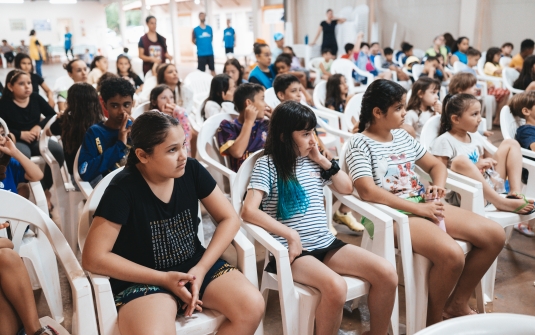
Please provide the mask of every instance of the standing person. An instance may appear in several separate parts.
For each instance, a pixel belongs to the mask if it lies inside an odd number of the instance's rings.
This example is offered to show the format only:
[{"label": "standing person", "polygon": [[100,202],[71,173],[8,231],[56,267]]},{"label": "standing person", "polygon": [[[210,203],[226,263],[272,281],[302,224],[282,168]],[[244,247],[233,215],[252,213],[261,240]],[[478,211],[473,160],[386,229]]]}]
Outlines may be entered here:
[{"label": "standing person", "polygon": [[155,16],[148,16],[146,19],[146,23],[149,30],[146,34],[141,37],[138,46],[139,57],[143,62],[143,74],[145,74],[152,69],[154,63],[160,63],[165,62],[166,59],[172,60],[173,58],[167,51],[166,39],[156,32],[157,22]]},{"label": "standing person", "polygon": [[334,18],[332,9],[328,9],[326,13],[327,19],[321,22],[316,36],[313,41],[310,45],[314,46],[321,33],[323,30],[323,39],[321,47],[321,50],[330,49],[333,55],[337,55],[338,47],[335,35],[335,28],[338,23],[343,23],[347,20],[343,18]]},{"label": "standing person", "polygon": [[236,46],[236,36],[235,31],[231,26],[231,20],[227,18],[227,27],[224,31],[224,35],[223,39],[225,46],[225,54],[234,53],[234,49]]},{"label": "standing person", "polygon": [[8,43],[6,39],[2,40],[2,44],[0,47],[0,53],[4,54],[3,55],[6,60],[8,68],[11,64],[12,65],[14,58],[14,53],[13,55],[14,48],[10,45]]},{"label": "standing person", "polygon": [[30,33],[29,55],[35,63],[36,69],[35,69],[37,74],[42,77],[42,73],[41,68],[43,61],[46,60],[46,53],[43,45],[39,41],[36,36],[36,31],[32,29]]},{"label": "standing person", "polygon": [[283,53],[284,44],[285,40],[284,38],[284,34],[278,32],[274,34],[274,40],[276,45],[274,49],[272,51],[272,61],[274,62],[277,58],[279,55]]},{"label": "standing person", "polygon": [[257,43],[254,47],[254,51],[257,63],[257,65],[250,73],[248,80],[250,83],[254,83],[262,85],[266,89],[272,88],[272,84],[276,74],[274,67],[271,63],[271,52],[269,47],[267,44],[263,44]]},{"label": "standing person", "polygon": [[206,66],[208,66],[213,77],[215,76],[214,55],[212,43],[213,39],[213,32],[211,26],[205,24],[206,16],[202,11],[199,15],[200,25],[194,28],[192,35],[192,42],[197,46],[198,66],[198,70],[203,72],[206,70]]},{"label": "standing person", "polygon": [[68,26],[64,29],[66,29],[66,32],[64,36],[64,46],[67,59],[68,61],[69,59],[68,54],[69,50],[70,52],[73,60],[74,58],[74,57],[72,45],[72,32],[71,34]]}]

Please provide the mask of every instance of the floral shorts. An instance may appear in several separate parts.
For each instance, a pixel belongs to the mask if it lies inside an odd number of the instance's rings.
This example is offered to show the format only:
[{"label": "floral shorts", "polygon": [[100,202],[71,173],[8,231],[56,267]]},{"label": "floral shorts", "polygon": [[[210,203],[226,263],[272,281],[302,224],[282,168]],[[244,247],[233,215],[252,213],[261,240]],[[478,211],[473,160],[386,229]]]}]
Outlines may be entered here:
[{"label": "floral shorts", "polygon": [[[117,309],[122,306],[135,299],[140,297],[158,293],[166,293],[175,296],[169,291],[159,286],[144,284],[134,284],[114,296],[115,304]],[[202,299],[202,297],[206,288],[210,282],[228,272],[229,272],[237,269],[226,261],[219,259],[205,275],[203,282],[199,291],[199,299]],[[181,306],[182,302],[176,297],[178,305]]]}]

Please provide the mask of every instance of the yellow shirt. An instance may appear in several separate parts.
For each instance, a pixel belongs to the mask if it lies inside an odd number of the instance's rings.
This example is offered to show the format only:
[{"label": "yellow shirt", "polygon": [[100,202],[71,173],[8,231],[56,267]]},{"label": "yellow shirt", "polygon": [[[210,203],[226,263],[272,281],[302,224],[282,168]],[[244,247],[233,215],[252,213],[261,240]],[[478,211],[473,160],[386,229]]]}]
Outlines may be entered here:
[{"label": "yellow shirt", "polygon": [[29,56],[30,56],[32,60],[39,60],[41,55],[41,60],[46,61],[46,53],[43,45],[38,46],[36,43],[37,39],[34,35],[30,37],[29,50]]},{"label": "yellow shirt", "polygon": [[[484,68],[484,73],[489,76],[497,77],[501,77],[501,74],[495,74],[496,71],[502,69],[500,65],[498,64],[494,64],[491,62],[486,62]],[[487,81],[487,84],[489,88],[495,86],[495,83],[491,81]],[[497,84],[496,87],[501,87],[501,84]]]},{"label": "yellow shirt", "polygon": [[522,68],[524,60],[520,54],[516,54],[512,59],[509,65],[509,67],[514,68]]}]

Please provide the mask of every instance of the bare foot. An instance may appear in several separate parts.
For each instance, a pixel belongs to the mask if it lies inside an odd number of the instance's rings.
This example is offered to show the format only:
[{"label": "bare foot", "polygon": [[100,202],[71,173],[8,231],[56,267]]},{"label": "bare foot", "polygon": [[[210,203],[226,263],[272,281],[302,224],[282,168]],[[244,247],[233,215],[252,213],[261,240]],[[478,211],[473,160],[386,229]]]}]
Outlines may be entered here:
[{"label": "bare foot", "polygon": [[469,307],[467,304],[461,305],[455,303],[451,303],[445,307],[443,314],[443,318],[446,319],[469,315],[477,314],[477,312]]},{"label": "bare foot", "polygon": [[47,202],[49,212],[51,212],[53,208],[53,206],[51,202],[51,194],[50,190],[46,190],[44,191]]},{"label": "bare foot", "polygon": [[[501,203],[494,204],[497,209],[501,211],[504,211],[513,212],[520,207],[525,204],[525,203],[524,199],[508,199],[504,198],[499,202]],[[528,200],[530,204],[526,205],[523,209],[517,212],[517,214],[524,214],[530,212],[534,207],[533,203],[535,202],[532,200]]]}]

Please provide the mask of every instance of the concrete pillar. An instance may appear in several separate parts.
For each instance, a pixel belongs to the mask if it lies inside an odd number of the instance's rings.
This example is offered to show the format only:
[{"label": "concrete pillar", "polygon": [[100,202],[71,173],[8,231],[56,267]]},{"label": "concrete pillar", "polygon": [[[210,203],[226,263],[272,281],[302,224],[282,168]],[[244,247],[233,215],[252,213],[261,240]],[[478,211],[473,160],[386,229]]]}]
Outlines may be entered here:
[{"label": "concrete pillar", "polygon": [[303,44],[303,41],[298,41],[298,36],[297,32],[298,28],[297,21],[296,7],[297,5],[296,0],[284,0],[285,16],[286,21],[285,24],[285,43],[289,45],[296,44]]},{"label": "concrete pillar", "polygon": [[260,37],[262,20],[262,11],[261,0],[251,0],[252,11],[253,31],[253,35],[255,40]]},{"label": "concrete pillar", "polygon": [[174,59],[175,64],[179,63],[181,60],[179,40],[178,31],[178,14],[176,2],[175,0],[170,0],[169,5],[169,11],[171,26],[173,46],[173,50],[172,55]]},{"label": "concrete pillar", "polygon": [[144,27],[144,31],[147,32],[148,30],[147,26],[145,22],[147,15],[148,17],[148,12],[146,2],[146,0],[141,0],[141,10],[142,22],[141,22]]},{"label": "concrete pillar", "polygon": [[475,37],[477,36],[476,29],[478,21],[478,5],[480,2],[480,0],[461,0],[460,13],[459,28],[459,32],[458,36],[466,36],[470,40],[470,44],[473,45]]},{"label": "concrete pillar", "polygon": [[213,1],[211,0],[205,0],[205,5],[206,25],[210,25],[214,30],[213,23],[214,23],[213,16]]},{"label": "concrete pillar", "polygon": [[126,46],[127,41],[126,40],[126,20],[125,13],[123,9],[123,2],[122,0],[118,0],[117,2],[120,25],[120,31],[122,39],[122,43],[123,47]]}]

